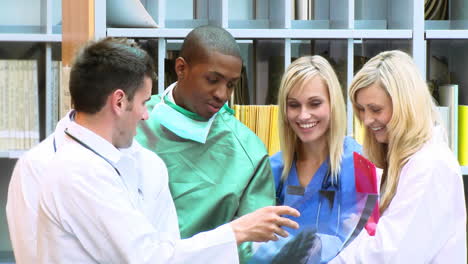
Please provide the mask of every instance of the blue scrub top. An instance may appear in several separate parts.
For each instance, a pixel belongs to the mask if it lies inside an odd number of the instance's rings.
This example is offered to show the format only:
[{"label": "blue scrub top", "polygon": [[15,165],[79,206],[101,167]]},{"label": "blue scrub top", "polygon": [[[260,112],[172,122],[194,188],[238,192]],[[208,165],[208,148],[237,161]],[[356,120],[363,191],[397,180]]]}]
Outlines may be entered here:
[{"label": "blue scrub top", "polygon": [[329,164],[328,160],[321,165],[310,182],[306,187],[303,195],[293,194],[287,192],[288,186],[300,186],[295,161],[293,163],[289,175],[285,180],[280,191],[278,189],[280,185],[281,174],[284,166],[281,151],[270,157],[271,165],[275,181],[275,186],[283,205],[287,205],[295,208],[299,210],[301,214],[300,218],[289,217],[300,224],[300,230],[286,228],[289,233],[295,235],[303,229],[308,228],[315,229],[318,233],[337,236],[343,241],[349,233],[346,229],[345,220],[349,218],[352,213],[356,211],[356,198],[353,158],[353,152],[362,153],[362,148],[352,137],[346,137],[344,141],[344,147],[339,178],[339,183],[336,187],[331,184],[331,176],[328,181],[324,182],[326,176],[329,168]]}]

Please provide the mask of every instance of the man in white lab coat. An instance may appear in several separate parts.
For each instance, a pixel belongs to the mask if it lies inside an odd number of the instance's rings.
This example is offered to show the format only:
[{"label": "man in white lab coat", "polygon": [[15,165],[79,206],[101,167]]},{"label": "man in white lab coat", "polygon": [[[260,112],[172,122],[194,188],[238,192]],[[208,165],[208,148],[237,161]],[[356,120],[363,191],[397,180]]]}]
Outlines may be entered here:
[{"label": "man in white lab coat", "polygon": [[55,132],[39,144],[23,155],[17,162],[13,171],[9,185],[6,209],[6,213],[10,236],[15,256],[16,263],[36,263],[37,220],[38,208],[39,192],[46,169],[58,147],[62,145],[65,139],[64,129],[67,127],[75,112],[71,111],[58,122]]},{"label": "man in white lab coat", "polygon": [[[288,236],[281,226],[297,227],[297,223],[279,215],[298,215],[297,211],[288,207],[269,207],[260,209],[215,229],[184,240],[180,239],[175,209],[168,187],[167,170],[163,162],[154,154],[140,147],[133,139],[138,122],[149,117],[144,103],[150,99],[153,73],[152,62],[146,52],[123,41],[107,39],[86,46],[78,56],[72,69],[70,79],[70,91],[76,112],[75,119],[65,130],[66,142],[57,151],[44,178],[40,193],[38,220],[38,238],[37,245],[38,263],[238,263],[237,245],[246,241],[258,241],[277,240],[277,235]],[[158,177],[154,176],[154,171],[159,172]],[[194,207],[198,201],[193,201]]]}]

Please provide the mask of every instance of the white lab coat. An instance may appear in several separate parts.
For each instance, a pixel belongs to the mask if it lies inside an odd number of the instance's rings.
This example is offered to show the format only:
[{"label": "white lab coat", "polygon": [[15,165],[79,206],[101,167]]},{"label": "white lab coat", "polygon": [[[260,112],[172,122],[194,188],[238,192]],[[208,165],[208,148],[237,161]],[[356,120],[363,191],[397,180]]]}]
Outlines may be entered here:
[{"label": "white lab coat", "polygon": [[70,117],[72,110],[67,115],[58,122],[55,132],[39,144],[23,155],[16,163],[9,185],[6,212],[10,236],[15,256],[16,263],[23,264],[36,263],[36,262],[37,218],[39,198],[39,191],[41,187],[43,177],[45,177],[45,170],[55,154],[54,145],[54,138],[56,147],[60,146],[65,139],[64,130],[70,122]]},{"label": "white lab coat", "polygon": [[388,208],[380,218],[374,237],[369,236],[365,230],[344,250],[334,259],[330,263],[427,263],[467,263],[466,224],[466,215],[464,191],[460,167],[454,156],[442,138],[440,129],[436,128],[432,139],[413,155],[408,162],[402,169],[396,194]]},{"label": "white lab coat", "polygon": [[[167,170],[163,162],[153,153],[144,149],[135,142],[129,151],[132,155],[116,149],[107,141],[80,125],[73,123],[68,128],[69,132],[108,160],[113,166],[97,155],[76,142],[71,140],[59,149],[51,164],[47,181],[42,189],[38,221],[38,247],[39,263],[238,263],[237,244],[230,224],[226,224],[212,231],[202,233],[188,239],[180,240],[176,211],[169,191]],[[120,171],[120,177],[112,166]]]}]

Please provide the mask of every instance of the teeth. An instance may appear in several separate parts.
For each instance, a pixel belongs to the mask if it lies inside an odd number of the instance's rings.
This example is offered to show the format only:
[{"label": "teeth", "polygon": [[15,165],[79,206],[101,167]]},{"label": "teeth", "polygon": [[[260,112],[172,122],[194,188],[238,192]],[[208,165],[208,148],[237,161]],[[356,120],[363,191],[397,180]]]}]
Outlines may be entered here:
[{"label": "teeth", "polygon": [[378,127],[374,128],[370,128],[374,131],[377,131],[383,129],[383,127]]},{"label": "teeth", "polygon": [[302,128],[311,128],[316,126],[318,122],[310,122],[312,123],[300,124],[298,125]]}]

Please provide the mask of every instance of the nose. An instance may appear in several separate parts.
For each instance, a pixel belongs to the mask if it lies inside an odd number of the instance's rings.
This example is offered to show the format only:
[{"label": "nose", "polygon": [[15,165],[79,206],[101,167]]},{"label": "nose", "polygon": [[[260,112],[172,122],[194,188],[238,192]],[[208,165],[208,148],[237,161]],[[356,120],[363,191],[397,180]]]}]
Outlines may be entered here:
[{"label": "nose", "polygon": [[218,86],[215,91],[214,94],[215,99],[219,102],[224,103],[228,100],[231,94],[231,90],[224,84],[219,86]]},{"label": "nose", "polygon": [[299,120],[306,120],[310,118],[311,116],[311,115],[307,108],[305,107],[301,107],[300,111],[299,116],[298,115]]},{"label": "nose", "polygon": [[374,119],[372,115],[368,113],[364,112],[363,112],[361,116],[362,116],[361,118],[363,122],[364,125],[366,126],[370,126],[374,121]]}]

